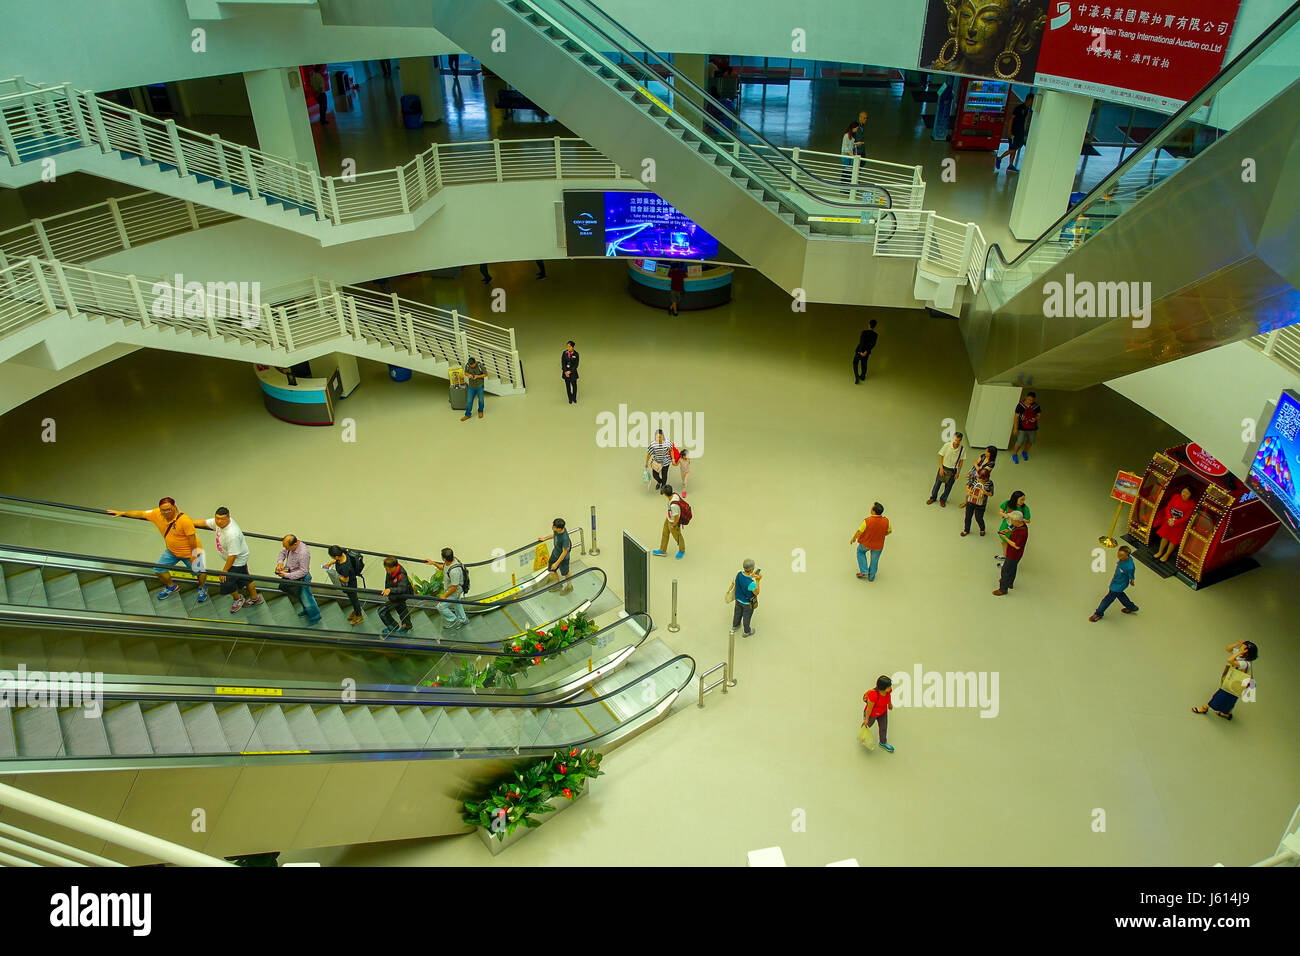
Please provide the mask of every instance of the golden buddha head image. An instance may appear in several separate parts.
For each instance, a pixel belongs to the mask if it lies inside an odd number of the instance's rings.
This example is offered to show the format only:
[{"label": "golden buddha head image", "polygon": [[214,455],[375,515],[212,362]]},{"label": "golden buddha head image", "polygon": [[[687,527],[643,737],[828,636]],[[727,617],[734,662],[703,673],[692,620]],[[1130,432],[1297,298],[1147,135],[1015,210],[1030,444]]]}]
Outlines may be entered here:
[{"label": "golden buddha head image", "polygon": [[[942,4],[946,13],[946,35],[936,57],[928,66],[944,71],[1005,80],[1032,81],[1038,50],[1046,23],[1046,0],[931,0],[932,4]],[[927,44],[932,39],[927,31]]]}]

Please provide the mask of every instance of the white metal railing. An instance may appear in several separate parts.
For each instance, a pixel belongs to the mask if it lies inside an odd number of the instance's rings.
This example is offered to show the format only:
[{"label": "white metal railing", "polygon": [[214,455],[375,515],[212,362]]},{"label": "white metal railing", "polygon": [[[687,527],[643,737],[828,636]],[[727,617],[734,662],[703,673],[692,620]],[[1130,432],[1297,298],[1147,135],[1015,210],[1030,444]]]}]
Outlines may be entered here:
[{"label": "white metal railing", "polygon": [[917,259],[920,266],[936,271],[945,272],[964,281],[975,293],[983,284],[988,242],[976,224],[959,222],[941,217],[931,211],[894,210],[891,218],[886,218],[877,224],[874,240],[874,253],[879,256]]},{"label": "white metal railing", "polygon": [[1250,345],[1294,372],[1300,373],[1300,324],[1294,324],[1270,332],[1254,336],[1247,340]]},{"label": "white metal railing", "polygon": [[[0,784],[0,806],[143,855],[152,860],[184,866],[225,867],[236,865],[223,860],[4,784]],[[124,864],[54,839],[5,823],[0,823],[0,866],[119,867]]]},{"label": "white metal railing", "polygon": [[[0,152],[13,166],[63,150],[91,146],[173,168],[178,175],[200,177],[312,212],[317,220],[338,224],[409,214],[445,185],[542,179],[587,178],[632,179],[589,144],[574,138],[507,140],[432,145],[400,167],[348,176],[322,177],[306,165],[155,118],[70,86],[38,87],[17,77],[3,82],[11,92],[0,96]],[[919,210],[925,196],[920,167],[863,158],[846,159],[836,154],[798,148],[763,149],[776,165],[797,177],[796,163],[835,186],[818,185],[818,192],[834,199],[852,202],[870,201],[881,186],[888,190],[894,208]]]},{"label": "white metal railing", "polygon": [[[247,297],[248,290],[230,289],[211,283],[201,290],[178,289],[165,279],[116,274],[31,256],[0,268],[0,340],[60,312],[100,316],[147,328],[156,327],[187,331],[214,340],[231,340],[288,353],[342,339],[373,344],[406,356],[459,366],[471,355],[477,357],[492,378],[507,386],[522,388],[522,375],[514,331],[416,301],[352,286],[321,285],[317,280],[271,291],[255,300]],[[183,308],[168,307],[173,302],[183,303]]]}]

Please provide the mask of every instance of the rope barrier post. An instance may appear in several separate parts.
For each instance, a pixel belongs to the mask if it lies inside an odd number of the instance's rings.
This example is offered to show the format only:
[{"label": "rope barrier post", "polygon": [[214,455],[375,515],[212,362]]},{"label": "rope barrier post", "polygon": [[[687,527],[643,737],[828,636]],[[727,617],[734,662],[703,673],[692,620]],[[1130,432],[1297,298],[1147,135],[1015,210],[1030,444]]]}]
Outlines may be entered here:
[{"label": "rope barrier post", "polygon": [[674,633],[678,632],[680,628],[677,622],[678,588],[678,582],[675,578],[672,583],[672,617],[670,622],[667,627],[668,631]]},{"label": "rope barrier post", "polygon": [[596,510],[592,505],[590,509],[591,521],[591,546],[587,553],[594,556],[599,555],[600,552],[597,543],[597,533]]},{"label": "rope barrier post", "polygon": [[726,675],[730,678],[727,682],[727,686],[732,687],[736,686],[737,682],[735,675],[734,654],[735,646],[735,633],[733,629],[729,634],[729,642]]}]

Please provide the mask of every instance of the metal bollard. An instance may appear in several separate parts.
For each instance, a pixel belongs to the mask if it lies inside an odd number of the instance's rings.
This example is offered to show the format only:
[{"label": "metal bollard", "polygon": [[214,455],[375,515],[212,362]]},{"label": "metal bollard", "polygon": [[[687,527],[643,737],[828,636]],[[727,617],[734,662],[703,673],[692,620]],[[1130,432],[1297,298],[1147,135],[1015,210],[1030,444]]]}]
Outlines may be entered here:
[{"label": "metal bollard", "polygon": [[678,588],[678,582],[675,578],[672,583],[672,617],[670,622],[667,627],[669,632],[675,633],[680,630],[677,620]]},{"label": "metal bollard", "polygon": [[727,686],[734,687],[737,683],[737,679],[735,676],[734,653],[735,647],[735,634],[733,632],[729,634],[729,643],[726,675],[730,678],[727,683]]},{"label": "metal bollard", "polygon": [[600,553],[597,543],[596,518],[596,509],[592,505],[590,509],[591,517],[591,546],[588,553],[594,556]]}]

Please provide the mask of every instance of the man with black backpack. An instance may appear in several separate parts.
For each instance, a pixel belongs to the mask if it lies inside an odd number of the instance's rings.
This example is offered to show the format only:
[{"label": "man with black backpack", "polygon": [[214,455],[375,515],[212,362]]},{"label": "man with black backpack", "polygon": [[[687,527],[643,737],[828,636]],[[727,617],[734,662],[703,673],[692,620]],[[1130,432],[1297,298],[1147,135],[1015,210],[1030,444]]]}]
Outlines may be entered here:
[{"label": "man with black backpack", "polygon": [[679,550],[674,557],[681,560],[685,555],[685,546],[682,534],[680,529],[689,523],[693,516],[691,508],[684,498],[675,493],[671,485],[665,484],[661,493],[669,499],[668,512],[663,528],[660,548],[653,551],[655,556],[665,556],[670,534],[676,540]]},{"label": "man with black backpack", "polygon": [[324,567],[350,600],[353,610],[348,617],[349,623],[354,626],[360,623],[364,618],[357,594],[357,590],[364,566],[364,557],[358,552],[334,545],[327,548],[330,560]]},{"label": "man with black backpack", "polygon": [[386,570],[384,587],[381,592],[388,600],[387,606],[380,609],[379,614],[385,626],[383,632],[385,636],[393,633],[400,628],[404,632],[412,630],[406,599],[415,592],[409,576],[396,557],[387,556],[383,563]]},{"label": "man with black backpack", "polygon": [[468,618],[463,603],[449,603],[449,601],[458,602],[466,600],[469,587],[469,572],[465,565],[455,557],[453,549],[445,547],[441,550],[442,562],[426,559],[426,563],[432,564],[443,569],[443,589],[438,596],[445,600],[437,605],[443,619],[444,631],[459,628],[468,624]]}]

